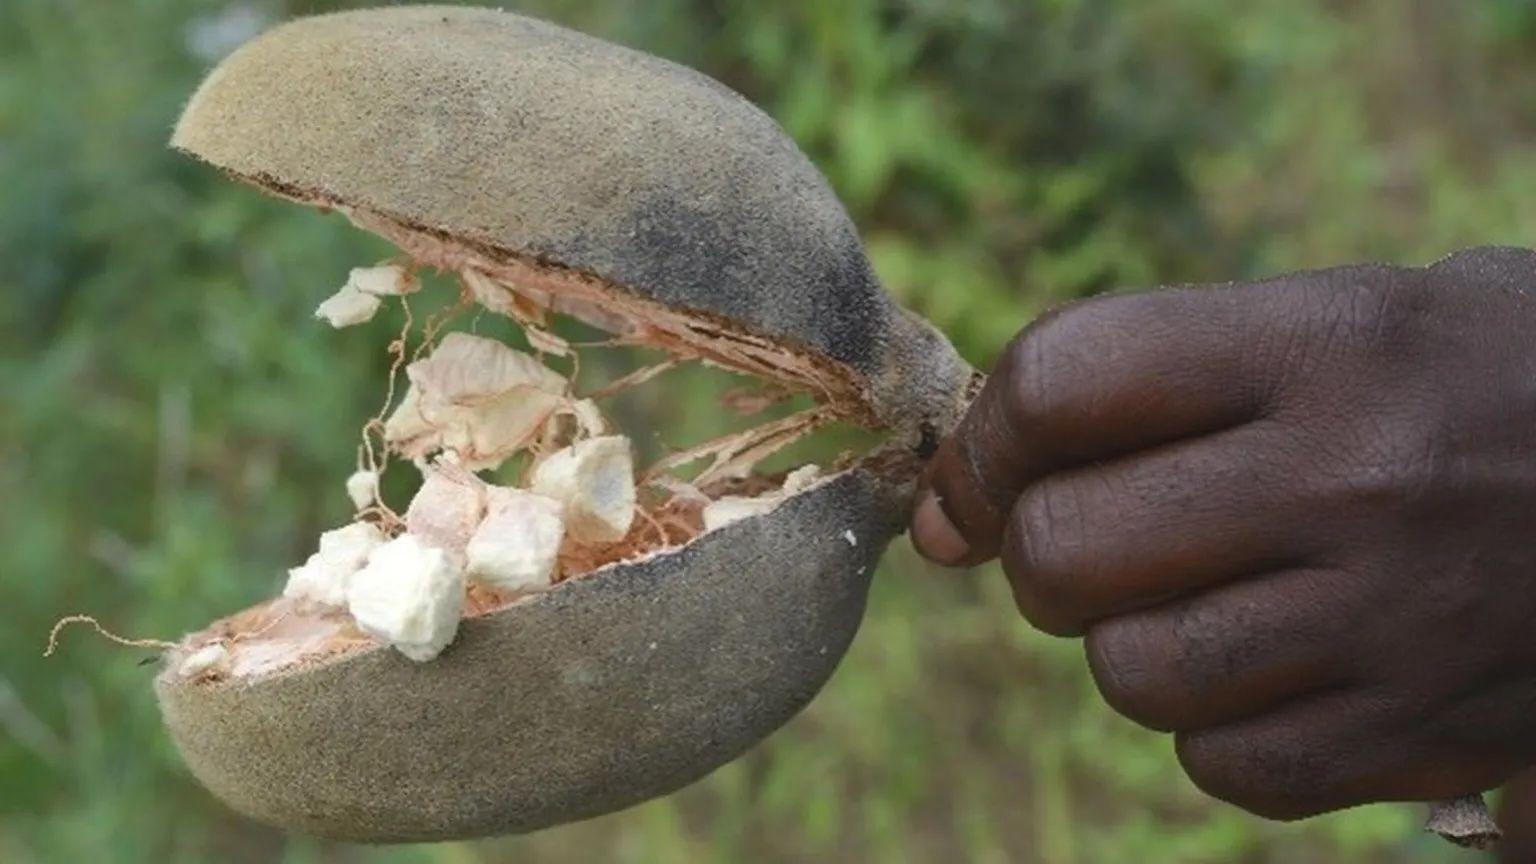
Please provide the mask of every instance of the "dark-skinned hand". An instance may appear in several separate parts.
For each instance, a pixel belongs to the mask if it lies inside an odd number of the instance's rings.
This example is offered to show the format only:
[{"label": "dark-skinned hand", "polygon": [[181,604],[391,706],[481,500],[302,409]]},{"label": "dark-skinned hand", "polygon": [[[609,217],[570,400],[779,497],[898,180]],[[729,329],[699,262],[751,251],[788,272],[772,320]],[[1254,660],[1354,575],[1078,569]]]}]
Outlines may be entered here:
[{"label": "dark-skinned hand", "polygon": [[1371,801],[1444,799],[1493,787],[1536,760],[1536,252],[1491,247],[1461,253],[1427,268],[1359,266],[1296,274],[1258,283],[1179,288],[1096,299],[1059,309],[1029,326],[1011,343],[961,425],[940,446],[926,476],[911,530],[919,551],[940,563],[971,566],[999,556],[1020,610],[1033,625],[1059,636],[1084,636],[1091,673],[1108,704],[1146,727],[1173,732],[1179,763],[1204,791],[1265,817],[1290,819]]}]

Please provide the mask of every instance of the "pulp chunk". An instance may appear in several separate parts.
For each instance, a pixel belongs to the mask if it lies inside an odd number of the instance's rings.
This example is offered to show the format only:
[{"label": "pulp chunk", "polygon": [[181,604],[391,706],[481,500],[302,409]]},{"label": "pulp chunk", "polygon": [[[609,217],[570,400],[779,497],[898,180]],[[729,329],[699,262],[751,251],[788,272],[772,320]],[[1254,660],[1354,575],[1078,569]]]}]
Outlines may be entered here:
[{"label": "pulp chunk", "polygon": [[782,483],[781,490],[786,495],[793,495],[805,491],[821,478],[821,467],[813,463],[802,466],[790,472]]},{"label": "pulp chunk", "polygon": [[570,411],[575,418],[583,435],[591,437],[603,435],[607,430],[607,423],[594,401],[590,399],[580,399],[570,405]]},{"label": "pulp chunk", "polygon": [[407,365],[406,372],[411,384],[406,395],[385,424],[385,439],[394,448],[412,459],[443,449],[455,451],[468,469],[494,468],[530,441],[550,415],[565,403],[566,379],[533,358],[496,341],[456,331],[447,335],[430,356]]},{"label": "pulp chunk", "polygon": [[491,587],[511,591],[541,590],[550,586],[564,532],[560,501],[523,490],[495,487],[488,493],[488,514],[476,530],[467,547],[468,574],[471,579]]},{"label": "pulp chunk", "polygon": [[461,561],[466,547],[485,511],[484,483],[467,472],[448,464],[426,468],[424,483],[413,498],[405,515],[407,532],[424,543],[443,550]]},{"label": "pulp chunk", "polygon": [[770,511],[783,501],[782,496],[774,493],[756,497],[726,496],[713,501],[704,507],[702,515],[705,531],[711,531],[750,517],[761,515]]},{"label": "pulp chunk", "polygon": [[361,292],[349,283],[316,307],[315,316],[326,321],[334,328],[338,329],[364,323],[372,319],[381,307],[382,301],[378,296]]},{"label": "pulp chunk", "polygon": [[471,268],[466,268],[460,272],[461,281],[470,291],[476,302],[485,308],[497,313],[514,319],[520,317],[516,304],[516,295],[498,285],[486,274]]},{"label": "pulp chunk", "polygon": [[347,286],[361,293],[378,297],[389,296],[402,296],[414,293],[420,289],[420,282],[405,267],[395,264],[387,264],[378,266],[354,268],[350,271]]},{"label": "pulp chunk", "polygon": [[341,528],[325,532],[320,536],[319,549],[302,566],[290,569],[283,596],[327,606],[342,606],[346,604],[346,594],[349,581],[365,564],[373,550],[385,541],[384,535],[374,524],[366,522],[356,522]]},{"label": "pulp chunk", "polygon": [[210,643],[186,656],[176,671],[185,678],[193,678],[210,671],[223,672],[229,663],[229,650],[225,645],[218,643]]},{"label": "pulp chunk", "polygon": [[531,491],[559,501],[564,505],[566,531],[577,540],[590,543],[616,542],[627,534],[633,522],[636,502],[633,459],[628,439],[623,436],[611,435],[580,441],[553,454],[534,468]]},{"label": "pulp chunk", "polygon": [[360,511],[372,506],[378,499],[380,477],[379,472],[370,470],[360,470],[349,476],[345,483],[347,493],[355,508]]},{"label": "pulp chunk", "polygon": [[489,275],[473,268],[466,268],[459,272],[461,281],[478,303],[488,309],[516,320],[522,327],[531,347],[538,352],[562,357],[569,356],[571,349],[570,343],[545,329],[546,319],[545,310],[505,287],[496,283]]},{"label": "pulp chunk", "polygon": [[407,533],[375,549],[365,567],[354,576],[347,589],[347,607],[360,628],[376,638],[391,645],[412,660],[423,662],[434,659],[456,636],[466,586],[463,572],[443,550],[425,544]]},{"label": "pulp chunk", "polygon": [[726,496],[710,502],[704,507],[703,516],[705,531],[713,530],[743,519],[764,514],[772,510],[790,496],[805,491],[820,477],[820,467],[812,464],[799,468],[787,475],[780,489],[756,497]]}]

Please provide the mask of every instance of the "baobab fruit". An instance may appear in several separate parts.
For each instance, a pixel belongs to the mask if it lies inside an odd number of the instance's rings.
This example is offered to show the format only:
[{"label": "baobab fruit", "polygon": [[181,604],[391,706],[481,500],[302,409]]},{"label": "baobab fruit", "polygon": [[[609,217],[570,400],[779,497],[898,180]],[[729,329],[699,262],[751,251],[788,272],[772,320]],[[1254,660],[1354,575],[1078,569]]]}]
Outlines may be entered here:
[{"label": "baobab fruit", "polygon": [[[393,6],[299,19],[259,36],[224,59],[190,99],[171,140],[175,148],[282,199],[337,213],[396,246],[404,267],[470,275],[466,297],[523,328],[535,357],[486,337],[452,331],[406,369],[409,387],[384,424],[388,454],[425,465],[451,453],[463,470],[560,502],[562,565],[547,590],[519,593],[461,619],[466,570],[378,508],[368,516],[391,534],[347,584],[348,611],[258,605],[187,637],[189,651],[229,636],[230,674],[186,679],[169,667],[155,682],[166,725],[194,775],[238,812],[291,830],[371,842],[441,840],[530,830],[620,809],[682,787],[743,753],[803,708],[828,678],[858,628],[874,563],[903,524],[923,458],[963,412],[976,377],[942,336],[883,292],[848,216],[822,176],[769,117],[723,86],[681,66],[536,20],[490,9]],[[616,430],[580,403],[576,382],[540,362],[556,356],[573,371],[579,344],[548,338],[563,317],[606,332],[608,342],[664,352],[668,361],[630,374],[640,383],[679,363],[707,362],[814,406],[700,450],[716,460],[692,477],[673,474],[687,453],[639,467],[628,441],[655,441],[650,429]],[[700,502],[772,487],[755,464],[832,421],[864,428],[878,443],[764,512],[703,532]],[[465,546],[465,569],[537,584],[544,558],[513,562],[476,544],[497,539],[495,500]]]}]

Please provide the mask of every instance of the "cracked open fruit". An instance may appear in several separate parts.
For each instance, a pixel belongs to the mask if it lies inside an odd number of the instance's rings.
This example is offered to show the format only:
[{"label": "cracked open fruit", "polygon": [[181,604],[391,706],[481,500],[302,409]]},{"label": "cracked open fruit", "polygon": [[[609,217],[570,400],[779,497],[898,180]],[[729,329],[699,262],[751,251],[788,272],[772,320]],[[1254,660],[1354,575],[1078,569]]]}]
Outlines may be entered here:
[{"label": "cracked open fruit", "polygon": [[[769,118],[723,86],[683,67],[535,20],[486,9],[398,7],[299,19],[241,47],[207,76],[176,127],[172,146],[279,197],[339,214],[399,247],[393,263],[357,270],[320,314],[337,327],[364,320],[418,292],[418,272],[456,276],[465,302],[519,323],[529,351],[460,331],[431,334],[413,357],[396,344],[408,387],[367,430],[367,456],[345,488],[359,510],[352,525],[327,533],[282,596],[186,636],[155,681],[165,721],[195,776],[243,814],[294,830],[369,841],[427,840],[523,831],[612,811],[679,788],[740,754],[795,714],[823,685],[857,630],[875,560],[903,523],[921,457],[961,414],[975,375],[937,331],[893,303],[878,285],[850,220],[822,177]],[[770,394],[797,394],[807,408],[647,462],[602,412],[606,396],[695,360],[756,378]],[[664,352],[666,360],[582,393],[572,367],[580,350],[551,326],[565,316],[608,332],[612,342]],[[880,443],[836,463],[772,475],[753,468],[763,459],[831,420],[875,430]],[[402,517],[383,498],[380,470],[422,472],[422,485]]]}]

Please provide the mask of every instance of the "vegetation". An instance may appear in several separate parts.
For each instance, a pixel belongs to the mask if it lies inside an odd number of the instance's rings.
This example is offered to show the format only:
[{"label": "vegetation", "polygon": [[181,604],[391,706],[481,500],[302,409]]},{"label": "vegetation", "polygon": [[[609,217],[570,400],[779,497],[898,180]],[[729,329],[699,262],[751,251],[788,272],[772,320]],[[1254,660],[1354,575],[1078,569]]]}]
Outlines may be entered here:
[{"label": "vegetation", "polygon": [[[353,432],[375,407],[390,324],[335,336],[309,321],[311,308],[353,265],[386,255],[383,245],[331,218],[268,200],[168,151],[163,144],[182,101],[216,57],[269,21],[344,4],[294,0],[3,1],[0,9],[0,508],[0,860],[22,862],[970,861],[1151,862],[1453,861],[1464,855],[1417,834],[1418,808],[1379,805],[1290,826],[1266,823],[1204,798],[1179,774],[1167,741],[1114,716],[1095,697],[1077,644],[1033,634],[1017,617],[997,574],[932,572],[898,542],[879,574],[862,635],[830,686],[805,713],[754,753],[679,794],[620,814],[520,839],[388,849],[339,846],[281,835],[234,817],[193,784],[160,729],[142,653],[75,635],[51,661],[39,657],[51,622],[82,610],[129,634],[171,636],[270,593],[320,529],[342,519]],[[511,5],[700,67],[747,94],[781,120],[829,176],[863,229],[879,273],[902,300],[943,326],[972,361],[984,365],[1016,329],[1050,304],[1100,291],[1262,274],[1365,259],[1424,262],[1467,244],[1529,243],[1536,234],[1536,152],[1528,147],[1536,82],[1536,8],[1523,0],[1164,0],[782,0],[523,0]],[[641,410],[664,432],[708,411],[710,392],[684,382]]]}]

